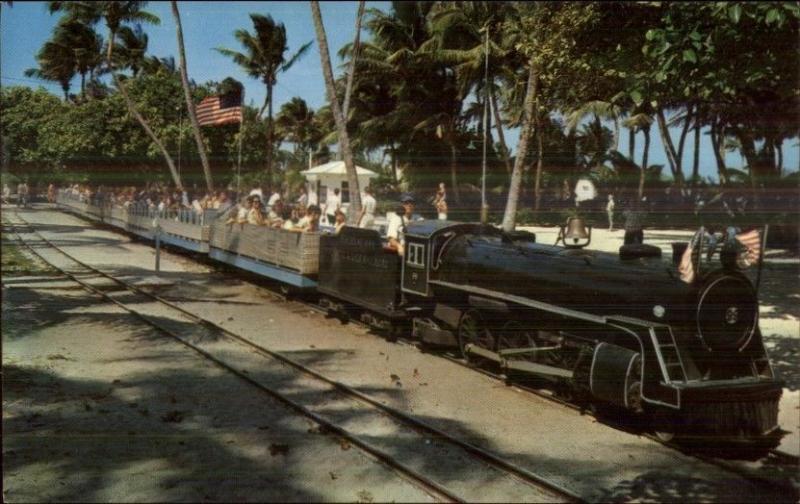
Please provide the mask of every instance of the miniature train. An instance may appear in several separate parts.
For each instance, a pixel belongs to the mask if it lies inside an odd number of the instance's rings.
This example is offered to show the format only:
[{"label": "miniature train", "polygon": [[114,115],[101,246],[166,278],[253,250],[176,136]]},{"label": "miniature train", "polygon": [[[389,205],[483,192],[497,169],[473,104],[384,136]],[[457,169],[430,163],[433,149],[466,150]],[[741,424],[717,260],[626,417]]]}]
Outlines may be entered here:
[{"label": "miniature train", "polygon": [[418,221],[407,225],[404,257],[386,248],[378,230],[344,227],[340,234],[300,233],[243,224],[225,224],[225,216],[184,214],[162,218],[152,212],[103,208],[80,202],[60,192],[57,202],[61,207],[152,240],[158,235],[160,240],[281,282],[286,286],[314,291],[327,309],[357,317],[395,337],[404,330],[430,347],[455,348],[472,364],[492,366],[508,376],[534,378],[571,392],[575,397],[628,410],[646,419],[655,431],[685,439],[712,439],[771,448],[778,444],[782,433],[777,420],[783,385],[774,374],[759,331],[757,293],[752,282],[728,260],[706,269],[690,285],[680,280],[675,267],[645,247],[638,253],[614,254],[536,243],[535,234],[523,232],[506,233],[492,226],[441,221]]}]

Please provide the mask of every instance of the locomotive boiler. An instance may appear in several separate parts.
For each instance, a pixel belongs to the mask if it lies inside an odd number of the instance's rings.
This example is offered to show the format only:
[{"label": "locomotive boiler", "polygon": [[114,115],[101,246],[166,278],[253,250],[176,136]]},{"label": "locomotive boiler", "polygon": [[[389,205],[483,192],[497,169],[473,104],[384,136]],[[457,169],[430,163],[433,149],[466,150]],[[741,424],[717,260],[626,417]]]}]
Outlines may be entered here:
[{"label": "locomotive boiler", "polygon": [[410,224],[407,234],[407,254],[403,261],[402,292],[428,306],[428,316],[414,319],[415,333],[424,340],[457,345],[466,359],[497,364],[507,373],[526,373],[568,384],[588,397],[649,415],[657,431],[685,436],[719,437],[770,444],[778,439],[777,412],[783,383],[776,380],[766,354],[758,324],[757,292],[748,277],[729,261],[701,271],[690,284],[681,280],[676,266],[652,255],[653,248],[635,247],[621,255],[535,243],[535,236],[525,233],[505,233],[488,225],[432,223]]}]

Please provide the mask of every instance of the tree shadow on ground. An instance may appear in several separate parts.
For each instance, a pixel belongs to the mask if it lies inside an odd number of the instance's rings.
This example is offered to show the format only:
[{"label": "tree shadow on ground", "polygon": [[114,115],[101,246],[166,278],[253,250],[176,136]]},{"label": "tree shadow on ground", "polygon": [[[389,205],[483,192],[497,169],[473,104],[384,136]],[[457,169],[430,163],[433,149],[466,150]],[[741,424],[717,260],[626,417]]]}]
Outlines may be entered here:
[{"label": "tree shadow on ground", "polygon": [[765,345],[769,359],[777,378],[781,379],[785,381],[785,388],[794,391],[800,389],[800,367],[797,362],[800,362],[800,340],[797,336],[793,337],[785,337],[773,335],[771,336],[764,336]]},{"label": "tree shadow on ground", "polygon": [[[122,476],[131,479],[130,485],[149,477],[139,488],[152,488],[153,494],[125,495],[132,500],[318,500],[331,498],[322,489],[310,490],[304,482],[278,478],[273,459],[284,469],[302,475],[325,461],[317,457],[293,459],[309,439],[327,434],[304,421],[299,429],[294,415],[275,403],[265,400],[265,412],[253,417],[246,400],[259,393],[232,394],[241,384],[240,379],[226,373],[209,375],[207,366],[195,361],[193,369],[182,369],[176,364],[194,355],[182,348],[169,347],[170,340],[131,318],[106,309],[99,301],[72,299],[56,292],[45,293],[16,288],[11,300],[15,305],[11,322],[25,327],[15,338],[33,336],[42,326],[31,327],[28,321],[57,319],[58,324],[89,324],[108,336],[124,330],[128,336],[113,344],[125,344],[130,355],[127,364],[140,372],[120,383],[70,378],[37,370],[5,367],[4,396],[20,414],[5,419],[4,472],[12,474],[25,469],[36,472],[45,464],[52,485],[10,492],[43,491],[47,494],[29,494],[33,500],[121,500],[106,492]],[[594,481],[580,484],[583,492],[594,500],[623,500],[653,496],[657,500],[724,500],[753,495],[753,490],[724,482],[710,481],[674,471],[647,472],[604,491],[602,486],[618,480],[619,466],[595,460],[563,460],[530,453],[520,454],[504,452],[492,440],[456,418],[415,416],[496,453],[503,458],[513,458],[529,468],[592,477]],[[414,436],[380,435],[370,435],[369,442],[385,447],[444,483],[457,483],[480,477],[455,461],[447,462],[436,456]],[[361,409],[341,409],[323,393],[308,389],[297,375],[275,366],[263,366],[250,376],[288,390],[293,399],[317,404],[320,410],[349,425],[368,420]],[[304,350],[290,356],[319,368],[340,364],[341,350]],[[225,428],[253,433],[247,448],[219,440]],[[182,332],[211,342],[215,339],[186,322],[158,319]],[[405,391],[391,386],[365,389],[370,395],[405,398]],[[145,365],[173,360],[176,366],[149,372]],[[272,445],[288,446],[289,456],[271,454]],[[208,410],[212,402],[230,415],[214,417]],[[104,360],[117,366],[127,361],[117,358]],[[37,407],[43,404],[57,407],[57,411]],[[27,310],[17,310],[20,303],[29,303]],[[17,493],[16,500],[25,500],[25,494]],[[148,350],[141,356],[134,352]]]}]

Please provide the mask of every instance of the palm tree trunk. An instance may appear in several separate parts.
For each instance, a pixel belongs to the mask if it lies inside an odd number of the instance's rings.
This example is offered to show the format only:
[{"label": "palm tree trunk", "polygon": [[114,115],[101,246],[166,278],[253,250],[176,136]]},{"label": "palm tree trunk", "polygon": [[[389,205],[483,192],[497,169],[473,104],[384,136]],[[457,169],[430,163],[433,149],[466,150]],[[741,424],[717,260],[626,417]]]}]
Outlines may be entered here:
[{"label": "palm tree trunk", "polygon": [[357,225],[356,220],[361,210],[360,191],[356,169],[346,127],[346,123],[335,92],[335,85],[328,44],[318,1],[314,0],[311,4],[312,15],[314,23],[328,99],[331,105],[338,132],[340,150],[343,156],[347,173],[351,204],[347,213],[348,224]]},{"label": "palm tree trunk", "polygon": [[620,123],[619,118],[616,114],[613,119],[614,123],[614,129],[612,145],[612,150],[617,152],[619,147],[620,133]]},{"label": "palm tree trunk", "polygon": [[682,171],[677,171],[679,170],[675,148],[667,125],[663,110],[659,108],[656,113],[658,128],[662,140],[673,177],[675,182],[678,187],[682,187],[683,183],[683,176]]},{"label": "palm tree trunk", "polygon": [[537,121],[536,133],[537,143],[537,164],[535,176],[534,191],[534,213],[537,214],[540,209],[541,195],[541,179],[543,171],[543,132],[538,120]]},{"label": "palm tree trunk", "polygon": [[365,7],[365,0],[360,0],[357,15],[356,24],[356,28],[353,46],[353,52],[350,63],[350,70],[347,79],[343,108],[343,114],[346,121],[349,115],[349,108],[354,78],[356,63],[360,47],[360,36],[361,24]]},{"label": "palm tree trunk", "polygon": [[269,86],[267,86],[267,92],[265,96],[265,100],[257,115],[257,119],[261,119],[261,118],[271,99],[271,95]]},{"label": "palm tree trunk", "polygon": [[783,167],[783,149],[782,151],[783,139],[777,142],[776,148],[777,154],[777,173],[778,177],[782,177]]},{"label": "palm tree trunk", "polygon": [[397,156],[394,142],[392,140],[390,153],[391,157],[391,164],[394,184],[396,184],[400,181],[398,180],[397,167]]},{"label": "palm tree trunk", "polygon": [[502,149],[502,156],[508,174],[511,174],[513,168],[510,161],[509,152],[506,142],[503,129],[501,116],[497,106],[497,99],[493,87],[490,87],[490,97],[493,111],[495,126],[500,144]]},{"label": "palm tree trunk", "polygon": [[267,83],[267,93],[268,97],[267,104],[267,138],[266,161],[267,187],[270,195],[272,191],[273,173],[272,175],[273,137],[273,120],[272,93],[273,87],[271,83]]},{"label": "palm tree trunk", "polygon": [[643,151],[642,160],[638,190],[638,199],[640,202],[644,194],[645,177],[648,164],[648,159],[650,143],[650,130],[649,126],[642,129],[645,137],[645,142]]},{"label": "palm tree trunk", "polygon": [[724,133],[720,131],[716,118],[714,116],[711,121],[711,140],[717,166],[719,179],[721,185],[726,185],[728,181],[727,169],[725,164],[724,151]]},{"label": "palm tree trunk", "polygon": [[628,130],[629,137],[628,148],[628,157],[633,163],[634,159],[636,139],[635,134],[636,136],[635,128],[631,126]]},{"label": "palm tree trunk", "polygon": [[522,127],[510,183],[509,192],[502,225],[503,230],[509,232],[514,230],[523,168],[527,154],[531,130],[534,120],[534,107],[538,93],[538,78],[535,66],[533,61],[528,61],[529,69],[524,105]]},{"label": "palm tree trunk", "polygon": [[[691,123],[694,116],[693,109],[691,105],[687,106],[686,114],[683,126],[681,132],[678,145],[676,162],[677,162],[678,171],[682,172],[682,165],[683,157],[685,146],[685,140]],[[700,121],[695,120],[696,123]]]},{"label": "palm tree trunk", "polygon": [[81,72],[81,98],[84,99],[85,99],[85,78],[86,74],[85,72]]},{"label": "palm tree trunk", "polygon": [[457,151],[456,146],[454,141],[451,136],[449,143],[450,148],[451,152],[450,161],[451,187],[452,187],[456,203],[460,204],[460,196],[458,188],[457,173]]},{"label": "palm tree trunk", "polygon": [[700,127],[698,123],[696,123],[694,129],[694,154],[693,158],[692,179],[691,185],[694,189],[697,185],[699,174],[699,169],[700,139],[701,139],[700,132]]},{"label": "palm tree trunk", "polygon": [[180,74],[189,116],[205,177],[209,193],[213,191],[213,184],[211,171],[199,125],[192,97],[188,79],[188,72],[186,62],[185,49],[180,16],[176,1],[172,0],[171,3],[173,15],[175,19],[178,46],[180,61]]},{"label": "palm tree trunk", "polygon": [[165,159],[176,187],[182,187],[180,176],[170,155],[166,148],[149,126],[147,122],[144,118],[138,111],[133,101],[128,94],[124,84],[119,78],[113,65],[112,58],[115,39],[115,31],[110,29],[109,32],[109,39],[106,58],[109,69],[113,79],[124,99],[128,108],[153,142],[158,147]]}]

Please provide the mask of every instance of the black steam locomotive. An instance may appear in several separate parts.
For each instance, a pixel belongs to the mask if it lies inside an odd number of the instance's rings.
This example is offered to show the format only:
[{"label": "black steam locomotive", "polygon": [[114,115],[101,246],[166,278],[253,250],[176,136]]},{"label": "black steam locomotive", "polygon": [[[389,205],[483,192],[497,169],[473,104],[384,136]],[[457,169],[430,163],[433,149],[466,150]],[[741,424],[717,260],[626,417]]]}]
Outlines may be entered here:
[{"label": "black steam locomotive", "polygon": [[438,221],[424,221],[408,225],[404,257],[384,248],[377,231],[345,228],[340,235],[321,237],[318,290],[331,310],[358,310],[364,320],[387,329],[410,320],[414,335],[429,345],[458,347],[463,356],[474,363],[496,366],[507,375],[526,375],[560,384],[579,396],[644,414],[658,431],[670,436],[713,438],[775,445],[781,436],[776,417],[783,384],[774,377],[758,326],[758,301],[753,284],[731,261],[721,261],[715,269],[705,268],[691,284],[680,280],[676,266],[663,261],[656,247],[629,247],[620,256],[577,248],[537,244],[533,233],[506,233],[494,227]]}]

